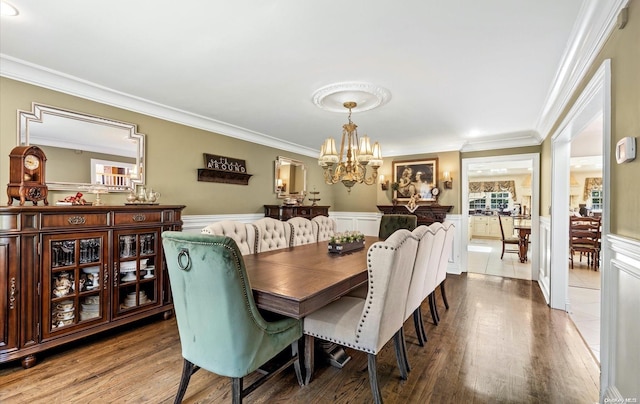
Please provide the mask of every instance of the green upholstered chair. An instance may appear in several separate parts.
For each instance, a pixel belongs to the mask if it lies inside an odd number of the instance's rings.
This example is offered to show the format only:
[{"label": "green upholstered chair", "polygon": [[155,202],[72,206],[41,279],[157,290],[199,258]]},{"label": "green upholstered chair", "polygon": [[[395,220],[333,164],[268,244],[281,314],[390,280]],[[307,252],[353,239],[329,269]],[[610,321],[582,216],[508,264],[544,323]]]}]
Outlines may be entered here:
[{"label": "green upholstered chair", "polygon": [[[180,403],[186,391],[191,375],[201,368],[220,375],[232,378],[232,398],[234,403],[240,403],[242,398],[276,374],[293,364],[299,384],[303,385],[298,350],[298,341],[302,335],[301,320],[287,318],[272,322],[265,321],[256,306],[245,268],[243,258],[234,240],[228,237],[166,231],[161,235],[167,264],[184,361],[183,372],[175,402]],[[243,377],[252,373],[289,346],[292,350],[292,358],[274,372],[261,375],[257,381],[243,389]]]},{"label": "green upholstered chair", "polygon": [[417,216],[409,214],[384,214],[381,218],[379,230],[379,238],[385,240],[394,232],[399,229],[406,229],[412,232],[417,226]]}]

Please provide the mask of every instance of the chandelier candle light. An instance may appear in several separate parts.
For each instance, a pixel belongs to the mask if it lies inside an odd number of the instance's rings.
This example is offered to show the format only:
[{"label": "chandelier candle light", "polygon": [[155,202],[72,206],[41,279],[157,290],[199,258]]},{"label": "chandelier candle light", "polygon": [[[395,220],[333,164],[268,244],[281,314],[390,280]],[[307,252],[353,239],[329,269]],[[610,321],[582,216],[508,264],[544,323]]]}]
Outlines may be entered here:
[{"label": "chandelier candle light", "polygon": [[[348,123],[343,125],[343,129],[340,153],[337,153],[335,138],[328,137],[322,146],[318,162],[324,171],[325,184],[335,184],[340,181],[346,186],[349,192],[356,183],[363,183],[367,185],[372,185],[376,183],[378,175],[377,171],[383,162],[379,143],[375,142],[372,149],[369,138],[366,134],[359,138],[357,131],[357,125],[351,121],[352,109],[357,106],[356,102],[345,102],[343,106],[349,110]],[[367,165],[372,168],[371,175],[367,177]]]}]

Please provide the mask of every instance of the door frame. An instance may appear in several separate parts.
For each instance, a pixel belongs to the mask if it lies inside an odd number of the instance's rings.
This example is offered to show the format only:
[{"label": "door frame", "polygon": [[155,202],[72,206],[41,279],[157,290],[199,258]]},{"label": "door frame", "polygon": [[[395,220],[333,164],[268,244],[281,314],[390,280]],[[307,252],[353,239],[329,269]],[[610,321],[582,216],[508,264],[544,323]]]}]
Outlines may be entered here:
[{"label": "door frame", "polygon": [[527,153],[525,154],[501,155],[488,157],[466,158],[462,158],[462,199],[461,214],[462,220],[461,267],[466,273],[468,267],[467,263],[468,257],[469,225],[469,194],[468,190],[469,178],[468,172],[470,164],[479,163],[494,163],[498,162],[530,160],[532,169],[531,196],[531,221],[532,229],[530,237],[531,247],[531,280],[537,280],[539,272],[539,217],[540,153]]}]

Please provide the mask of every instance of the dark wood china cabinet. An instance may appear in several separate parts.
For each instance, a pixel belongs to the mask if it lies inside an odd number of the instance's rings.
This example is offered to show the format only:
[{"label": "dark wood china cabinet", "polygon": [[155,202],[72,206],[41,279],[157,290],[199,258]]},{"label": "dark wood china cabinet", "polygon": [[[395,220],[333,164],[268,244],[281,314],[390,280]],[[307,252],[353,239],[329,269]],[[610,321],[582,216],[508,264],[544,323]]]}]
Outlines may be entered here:
[{"label": "dark wood china cabinet", "polygon": [[21,359],[23,367],[28,368],[36,364],[35,354],[49,348],[67,343],[102,331],[160,313],[170,316],[173,308],[161,244],[161,231],[181,229],[182,205],[142,205],[138,206],[92,206],[8,207],[0,208],[0,288],[0,363]]}]

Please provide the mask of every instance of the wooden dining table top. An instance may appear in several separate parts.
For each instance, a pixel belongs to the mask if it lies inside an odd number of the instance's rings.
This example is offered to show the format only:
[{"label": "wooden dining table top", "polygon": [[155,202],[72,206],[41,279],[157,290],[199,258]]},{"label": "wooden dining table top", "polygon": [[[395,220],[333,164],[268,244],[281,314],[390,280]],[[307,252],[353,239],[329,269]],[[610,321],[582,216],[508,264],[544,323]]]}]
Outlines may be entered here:
[{"label": "wooden dining table top", "polygon": [[380,239],[376,237],[365,237],[365,248],[342,254],[328,253],[328,241],[314,243],[243,256],[249,280],[257,306],[262,309],[296,318],[301,318],[349,292],[366,282],[368,277],[366,257],[369,246]]}]

